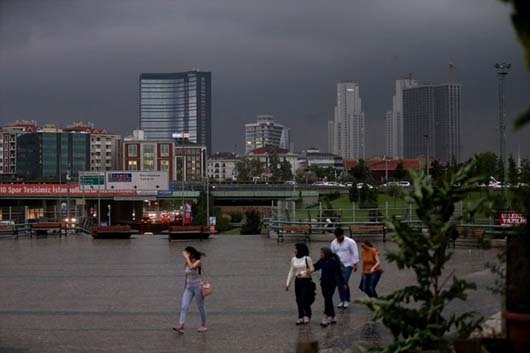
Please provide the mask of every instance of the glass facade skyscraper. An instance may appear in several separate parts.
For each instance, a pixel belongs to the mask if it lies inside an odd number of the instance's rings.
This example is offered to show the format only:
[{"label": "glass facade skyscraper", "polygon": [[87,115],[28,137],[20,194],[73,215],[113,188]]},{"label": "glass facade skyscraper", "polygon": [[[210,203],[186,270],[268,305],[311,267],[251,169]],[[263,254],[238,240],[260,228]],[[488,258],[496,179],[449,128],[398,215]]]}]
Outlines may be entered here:
[{"label": "glass facade skyscraper", "polygon": [[139,80],[140,102],[140,129],[144,131],[146,139],[171,139],[173,133],[188,133],[190,141],[207,147],[208,154],[212,152],[211,145],[211,73],[196,70],[182,73],[142,73]]},{"label": "glass facade skyscraper", "polygon": [[461,137],[462,93],[462,83],[442,83],[440,84],[423,84],[403,90],[403,115],[404,137],[404,158],[415,158],[426,155],[441,162],[461,161],[461,152],[462,148]]},{"label": "glass facade skyscraper", "polygon": [[38,132],[20,135],[17,139],[17,176],[21,177],[25,180],[48,179],[54,181],[65,181],[69,168],[71,180],[76,180],[79,171],[90,170],[90,134],[81,133],[53,132]]}]

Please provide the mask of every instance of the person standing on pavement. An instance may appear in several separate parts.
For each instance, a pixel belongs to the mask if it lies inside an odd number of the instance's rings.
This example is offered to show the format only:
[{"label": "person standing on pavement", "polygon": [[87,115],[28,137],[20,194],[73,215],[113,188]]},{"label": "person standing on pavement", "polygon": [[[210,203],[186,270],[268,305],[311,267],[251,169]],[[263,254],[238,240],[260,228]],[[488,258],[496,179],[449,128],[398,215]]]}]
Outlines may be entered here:
[{"label": "person standing on pavement", "polygon": [[324,311],[325,316],[320,324],[322,327],[326,327],[331,324],[336,324],[335,312],[334,308],[333,299],[335,289],[339,284],[339,288],[343,288],[347,285],[342,275],[340,260],[337,255],[332,252],[331,249],[326,247],[321,249],[320,254],[320,259],[315,263],[314,268],[315,271],[321,270],[320,284],[325,306]]},{"label": "person standing on pavement", "polygon": [[185,285],[184,292],[182,297],[179,324],[172,329],[180,334],[184,334],[184,323],[192,301],[195,297],[201,318],[201,326],[196,330],[201,333],[207,331],[206,320],[206,313],[204,303],[204,298],[202,292],[202,287],[203,283],[201,275],[202,269],[202,265],[200,260],[201,256],[205,256],[205,255],[189,245],[182,253],[182,255],[185,261]]},{"label": "person standing on pavement", "polygon": [[306,244],[302,243],[296,243],[294,246],[294,256],[291,260],[290,270],[287,277],[286,288],[288,292],[292,278],[295,277],[295,293],[298,310],[298,320],[296,321],[296,325],[309,324],[312,315],[311,306],[314,300],[315,291],[314,284],[311,279],[311,272],[314,271],[312,260],[309,256],[309,250]]},{"label": "person standing on pavement", "polygon": [[352,272],[357,272],[357,264],[359,261],[359,253],[357,245],[353,239],[344,236],[344,230],[338,226],[334,232],[336,239],[333,240],[331,244],[331,251],[338,256],[343,265],[342,276],[346,284],[346,287],[339,287],[339,292],[340,302],[337,307],[346,309],[350,306],[351,298],[350,288],[348,283]]},{"label": "person standing on pavement", "polygon": [[363,261],[362,288],[367,295],[372,298],[377,298],[377,294],[375,289],[378,283],[383,271],[382,267],[380,265],[380,255],[378,249],[373,246],[369,241],[361,241],[361,254]]}]

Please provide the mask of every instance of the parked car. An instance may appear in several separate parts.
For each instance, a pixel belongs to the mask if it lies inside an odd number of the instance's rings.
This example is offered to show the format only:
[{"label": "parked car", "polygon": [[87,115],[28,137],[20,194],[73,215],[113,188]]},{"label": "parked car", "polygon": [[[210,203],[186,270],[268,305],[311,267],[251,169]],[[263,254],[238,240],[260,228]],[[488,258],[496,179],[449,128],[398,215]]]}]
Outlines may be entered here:
[{"label": "parked car", "polygon": [[402,187],[410,187],[411,185],[412,184],[408,181],[399,181],[399,186]]},{"label": "parked car", "polygon": [[366,183],[357,183],[356,185],[357,189],[362,189],[364,184],[365,185],[366,185],[368,189],[372,189],[375,188],[371,185]]}]

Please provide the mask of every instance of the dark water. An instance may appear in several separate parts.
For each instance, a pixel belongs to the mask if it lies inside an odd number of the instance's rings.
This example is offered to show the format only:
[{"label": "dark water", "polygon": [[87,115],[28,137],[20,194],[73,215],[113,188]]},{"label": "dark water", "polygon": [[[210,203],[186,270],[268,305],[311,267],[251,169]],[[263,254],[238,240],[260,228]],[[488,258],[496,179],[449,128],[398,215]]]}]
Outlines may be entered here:
[{"label": "dark water", "polygon": [[[353,352],[358,345],[371,346],[388,342],[390,338],[384,326],[369,321],[370,313],[365,307],[355,304],[350,309],[337,313],[338,325],[322,329],[318,324],[322,316],[323,302],[319,294],[313,308],[315,314],[311,326],[295,327],[296,309],[293,291],[286,292],[284,288],[291,255],[292,243],[279,244],[262,236],[222,237],[201,242],[168,242],[163,236],[141,236],[128,240],[94,240],[87,236],[73,236],[64,238],[0,240],[0,352],[24,353],[31,352],[216,352],[294,352],[297,340],[319,340],[321,352]],[[180,253],[187,244],[192,244],[208,254],[204,260],[206,276],[214,283],[214,293],[207,301],[209,331],[203,335],[194,331],[199,324],[198,313],[194,303],[186,324],[186,333],[179,337],[170,330],[177,320],[183,284],[183,262]],[[457,250],[449,269],[479,284],[479,291],[471,295],[469,302],[454,305],[453,310],[477,310],[487,317],[499,310],[499,299],[484,289],[493,282],[493,277],[484,267],[485,262],[494,260],[494,251],[473,250]],[[385,271],[378,288],[380,295],[413,281],[412,275],[384,263]],[[353,275],[351,282],[354,300],[364,296],[356,287],[360,278],[358,273]],[[313,258],[326,243],[311,243]],[[393,244],[376,244],[383,252]]]}]

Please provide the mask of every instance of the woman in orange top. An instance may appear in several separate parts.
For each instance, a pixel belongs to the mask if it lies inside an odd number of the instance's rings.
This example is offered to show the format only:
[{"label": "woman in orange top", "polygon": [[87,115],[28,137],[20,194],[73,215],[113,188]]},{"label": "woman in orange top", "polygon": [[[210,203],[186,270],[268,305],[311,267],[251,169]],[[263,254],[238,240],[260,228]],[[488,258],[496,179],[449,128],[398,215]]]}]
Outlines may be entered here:
[{"label": "woman in orange top", "polygon": [[380,260],[379,251],[368,241],[361,241],[361,254],[363,262],[362,287],[361,289],[370,297],[377,298],[377,294],[375,289],[383,271],[380,265]]}]

